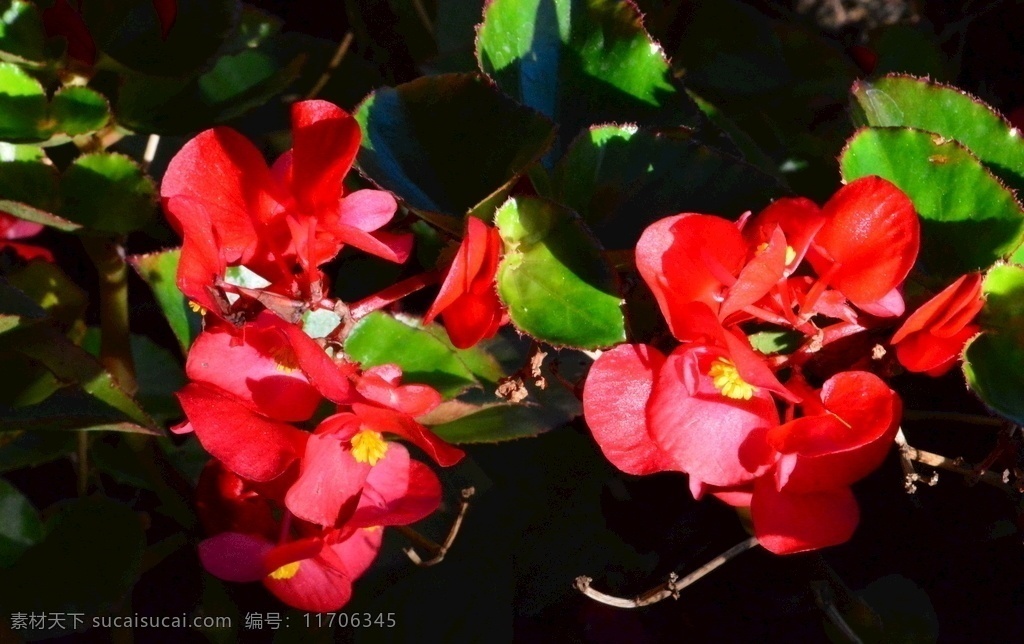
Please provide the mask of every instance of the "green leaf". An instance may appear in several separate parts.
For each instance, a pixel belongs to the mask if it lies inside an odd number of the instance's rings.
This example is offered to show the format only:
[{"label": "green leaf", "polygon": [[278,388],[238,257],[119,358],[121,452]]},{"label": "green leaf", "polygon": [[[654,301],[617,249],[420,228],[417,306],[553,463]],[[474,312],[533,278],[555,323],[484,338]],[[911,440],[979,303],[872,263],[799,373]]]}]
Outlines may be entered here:
[{"label": "green leaf", "polygon": [[969,386],[991,409],[1019,424],[1024,424],[1024,398],[1021,394],[1024,389],[1024,267],[1015,265],[997,265],[987,273],[982,287],[986,300],[985,307],[978,319],[984,331],[965,348],[963,369]]},{"label": "green leaf", "polygon": [[154,5],[149,2],[126,2],[122,0],[92,0],[83,4],[82,15],[99,49],[123,65],[139,72],[161,76],[182,76],[199,69],[212,57],[229,37],[239,19],[241,3],[231,0],[177,0],[174,23],[164,38]]},{"label": "green leaf", "polygon": [[88,295],[56,265],[45,262],[32,262],[8,277],[9,283],[30,299],[66,331],[84,316],[88,303]]},{"label": "green leaf", "polygon": [[153,182],[132,159],[124,155],[107,153],[95,153],[79,156],[65,172],[60,185],[62,201],[61,215],[90,229],[105,233],[122,234],[141,229],[153,218],[155,211],[156,190]]},{"label": "green leaf", "polygon": [[45,318],[47,313],[30,298],[18,289],[12,286],[5,280],[0,277],[0,334]]},{"label": "green leaf", "polygon": [[110,118],[110,109],[108,101],[104,96],[93,90],[86,87],[68,87],[60,90],[55,94],[51,102],[50,110],[51,118],[56,121],[55,127],[57,131],[70,136],[74,136],[99,130],[105,126]]},{"label": "green leaf", "polygon": [[29,501],[13,486],[0,478],[0,568],[8,568],[29,548],[43,538],[43,526],[38,513]]},{"label": "green leaf", "polygon": [[[484,77],[478,74],[450,74],[423,78],[396,87],[377,90],[361,103],[355,113],[363,134],[358,160],[360,169],[378,185],[395,193],[416,210],[461,217],[482,203],[502,199],[517,178],[548,149],[553,137],[553,126],[545,117],[507,98]],[[461,231],[461,223],[454,222],[455,229]]]},{"label": "green leaf", "polygon": [[[108,372],[104,370],[96,359],[57,330],[47,325],[34,325],[23,330],[13,331],[3,335],[7,349],[15,351],[43,365],[64,383],[79,385],[84,392],[97,401],[123,415],[122,420],[128,420],[138,424],[138,428],[125,427],[117,431],[135,431],[160,435],[152,420],[133,398],[123,391]],[[4,421],[11,420],[8,429],[21,429],[8,413]],[[34,408],[24,408],[24,413],[31,415]],[[62,429],[73,429],[80,428],[72,425]]]},{"label": "green leaf", "polygon": [[[6,573],[3,594],[5,608],[20,612],[77,612],[89,615],[99,615],[114,608],[130,591],[141,571],[141,560],[146,541],[140,517],[124,505],[102,497],[79,499],[64,503],[46,524],[46,538],[25,552],[12,569]],[[44,631],[50,638],[60,634],[58,629]]]},{"label": "green leaf", "polygon": [[871,81],[863,80],[855,83],[852,90],[854,102],[853,109],[855,120],[864,125],[891,127],[910,127],[936,133],[948,139],[954,139],[971,151],[988,169],[1016,190],[1024,189],[1024,145],[1020,131],[1012,127],[996,110],[979,99],[953,87],[904,75],[892,75]]},{"label": "green leaf", "polygon": [[0,61],[20,63],[39,63],[45,59],[45,35],[41,17],[34,4],[23,0],[0,0]]},{"label": "green leaf", "polygon": [[753,349],[765,355],[782,354],[789,354],[796,350],[805,341],[805,336],[800,332],[789,330],[782,330],[778,331],[765,331],[755,332],[747,337]]},{"label": "green leaf", "polygon": [[16,65],[0,61],[0,140],[11,142],[36,141],[48,138],[44,133],[48,110],[46,94],[41,84]]},{"label": "green leaf", "polygon": [[0,473],[28,467],[34,467],[63,457],[74,451],[76,447],[76,436],[69,432],[20,432],[14,431],[0,434]]},{"label": "green leaf", "polygon": [[[46,213],[54,212],[59,209],[58,181],[59,175],[54,167],[37,160],[7,160],[0,162],[0,198],[4,203],[15,202]],[[0,211],[12,212],[5,207],[0,204]]]},{"label": "green leaf", "polygon": [[681,212],[703,212],[735,217],[749,210],[758,210],[785,192],[776,180],[756,168],[694,140],[690,131],[683,129],[657,131],[630,126],[601,125],[581,134],[573,143],[556,169],[553,184],[555,199],[575,210],[593,228],[601,241],[609,248],[632,248],[645,228],[658,219]]},{"label": "green leaf", "polygon": [[[388,363],[396,364],[403,369],[403,381],[430,385],[449,398],[473,386],[479,386],[478,374],[484,381],[495,383],[501,374],[498,365],[491,360],[489,365],[485,354],[479,349],[459,350],[452,346],[443,331],[439,334],[433,333],[428,328],[408,324],[382,312],[375,312],[358,321],[345,341],[344,350],[349,357],[359,362],[364,369]],[[485,373],[477,374],[468,366],[464,356],[472,356],[474,366]]]},{"label": "green leaf", "polygon": [[614,272],[604,261],[597,246],[585,231],[574,213],[551,202],[533,198],[511,198],[497,210],[495,221],[505,245],[505,253],[497,272],[498,292],[517,328],[537,339],[553,345],[590,349],[607,347],[625,341],[624,320]]},{"label": "green leaf", "polygon": [[609,0],[494,0],[486,5],[477,40],[477,57],[481,68],[510,96],[550,117],[559,125],[559,152],[586,126],[612,121],[664,126],[694,125],[700,122],[699,111],[675,79],[665,54],[644,29],[639,13],[634,4]]},{"label": "green leaf", "polygon": [[185,134],[237,117],[264,104],[272,97],[285,90],[297,77],[307,58],[306,53],[293,45],[291,38],[273,37],[260,43],[257,48],[247,48],[219,57],[208,71],[193,79],[162,78],[138,74],[127,74],[118,94],[117,109],[119,123],[140,133]]},{"label": "green leaf", "polygon": [[894,183],[909,196],[922,219],[922,243],[917,267],[935,276],[952,277],[989,266],[1019,247],[1024,237],[1024,212],[1013,194],[966,149],[958,143],[929,132],[907,128],[866,128],[858,131],[849,141],[840,158],[842,176],[847,182],[869,175],[878,175]]},{"label": "green leaf", "polygon": [[180,248],[143,255],[130,256],[128,260],[142,278],[150,287],[184,354],[186,353],[201,329],[201,316],[189,308],[187,299],[176,286],[176,275],[180,254]]}]

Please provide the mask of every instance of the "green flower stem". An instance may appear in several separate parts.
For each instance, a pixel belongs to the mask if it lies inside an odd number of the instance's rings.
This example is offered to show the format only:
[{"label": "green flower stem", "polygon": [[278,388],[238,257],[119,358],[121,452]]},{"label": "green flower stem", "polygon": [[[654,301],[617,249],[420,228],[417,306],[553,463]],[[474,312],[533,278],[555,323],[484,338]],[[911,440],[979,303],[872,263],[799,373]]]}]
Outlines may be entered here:
[{"label": "green flower stem", "polygon": [[134,362],[131,351],[130,340],[128,297],[128,267],[120,243],[112,239],[83,237],[82,241],[99,274],[101,335],[100,361],[127,394],[132,395],[137,391]]}]

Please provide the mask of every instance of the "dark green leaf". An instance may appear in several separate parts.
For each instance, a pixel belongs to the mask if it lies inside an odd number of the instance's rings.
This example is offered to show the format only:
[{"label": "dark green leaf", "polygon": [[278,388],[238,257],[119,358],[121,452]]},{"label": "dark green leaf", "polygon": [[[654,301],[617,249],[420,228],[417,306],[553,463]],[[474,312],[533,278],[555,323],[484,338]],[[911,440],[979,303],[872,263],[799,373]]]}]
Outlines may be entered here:
[{"label": "dark green leaf", "polygon": [[904,75],[893,75],[871,81],[859,81],[853,85],[854,116],[862,125],[896,127],[910,127],[936,133],[947,139],[954,139],[969,150],[997,176],[1017,190],[1024,188],[1024,142],[1019,131],[1015,129],[994,109],[979,99],[953,87]]},{"label": "dark green leaf", "polygon": [[13,63],[0,62],[0,141],[16,142],[44,140],[49,137],[45,134],[48,105],[45,92],[41,84]]},{"label": "dark green leaf", "polygon": [[9,282],[39,306],[49,316],[59,323],[62,329],[69,330],[77,321],[81,320],[88,305],[88,295],[76,284],[56,265],[44,262],[32,262],[9,276]]},{"label": "dark green leaf", "polygon": [[694,140],[690,131],[681,129],[657,131],[628,126],[604,125],[592,128],[576,139],[556,169],[553,182],[555,199],[577,211],[608,248],[632,248],[645,228],[658,219],[681,212],[702,212],[735,217],[749,210],[759,210],[784,192],[776,180],[752,166]]},{"label": "dark green leaf", "polygon": [[[361,170],[377,184],[397,194],[414,209],[461,217],[482,202],[500,199],[523,172],[548,149],[553,136],[553,125],[543,116],[512,101],[479,74],[449,74],[418,79],[395,88],[383,88],[368,96],[355,112],[364,135],[358,161]],[[461,222],[453,225],[461,231]]]},{"label": "dark green leaf", "polygon": [[559,152],[583,129],[589,125],[614,121],[663,126],[696,125],[700,120],[699,111],[674,78],[665,54],[644,29],[639,12],[631,3],[603,0],[494,0],[486,5],[477,41],[477,56],[481,69],[493,78],[507,94],[553,119],[559,125]]},{"label": "dark green leaf", "polygon": [[50,111],[51,117],[55,122],[56,131],[71,136],[83,134],[99,130],[106,125],[110,117],[109,104],[105,97],[93,90],[86,87],[68,87],[60,90],[55,94],[51,102]]},{"label": "dark green leaf", "polygon": [[189,308],[187,299],[176,286],[176,273],[181,249],[174,249],[156,253],[132,256],[129,261],[150,288],[181,347],[183,353],[187,353],[189,347],[201,329],[201,317]]},{"label": "dark green leaf", "polygon": [[[145,433],[158,433],[152,420],[132,397],[125,393],[96,359],[55,329],[46,325],[34,325],[23,330],[13,331],[4,335],[6,347],[19,353],[45,366],[62,382],[79,385],[84,392],[100,403],[124,415],[126,419],[138,424],[137,428],[123,427],[118,431],[137,431]],[[10,420],[12,425],[18,424],[9,414],[4,423]],[[34,408],[23,408],[26,414],[33,413]],[[10,426],[9,430],[24,428],[17,426]],[[75,429],[75,426],[68,426],[64,429]]]},{"label": "dark green leaf", "polygon": [[[78,612],[87,615],[99,615],[115,607],[130,591],[139,575],[145,539],[140,517],[123,505],[102,497],[80,499],[65,503],[47,523],[46,537],[23,554],[15,566],[6,573],[3,593],[5,607],[14,611],[31,613]],[[60,630],[46,630],[50,637],[58,635]]]},{"label": "dark green leaf", "polygon": [[953,277],[988,266],[1018,248],[1024,238],[1024,212],[1012,193],[967,150],[955,141],[944,139],[938,134],[907,128],[866,128],[857,132],[844,149],[840,161],[843,177],[847,181],[870,175],[878,175],[896,184],[910,197],[922,219],[922,244],[917,267],[937,276]]},{"label": "dark green leaf", "polygon": [[121,0],[90,0],[83,4],[83,16],[91,34],[101,50],[123,65],[139,72],[163,76],[181,76],[199,69],[215,54],[232,32],[239,19],[241,3],[231,0],[177,0],[175,20],[165,38],[162,34],[160,22],[153,4],[149,2],[125,2]]},{"label": "dark green leaf", "polygon": [[0,61],[23,63],[38,63],[44,59],[44,47],[45,35],[40,15],[33,3],[22,0],[0,0]]},{"label": "dark green leaf", "polygon": [[[358,322],[344,342],[345,353],[366,368],[391,363],[399,365],[403,371],[403,382],[413,382],[430,385],[449,398],[470,387],[479,385],[478,376],[488,382],[495,383],[501,374],[498,365],[479,349],[459,350],[452,346],[443,332],[436,334],[425,328],[405,323],[383,312],[374,312]],[[475,367],[486,367],[485,374],[475,374],[466,363],[466,356],[471,356]]]},{"label": "dark green leaf", "polygon": [[8,568],[30,547],[43,538],[43,525],[35,508],[17,489],[0,478],[0,568]]},{"label": "dark green leaf", "polygon": [[122,234],[142,228],[154,217],[156,190],[153,182],[132,159],[124,155],[105,153],[94,153],[78,157],[65,172],[60,185],[62,200],[61,215],[92,230],[108,233]]},{"label": "dark green leaf", "polygon": [[25,324],[29,324],[46,317],[46,312],[30,298],[22,292],[9,284],[6,280],[0,279],[0,333],[4,333]]},{"label": "dark green leaf", "polygon": [[[59,206],[58,183],[59,174],[54,167],[37,160],[5,160],[0,163],[0,198],[4,203],[16,202],[47,213],[58,211]],[[0,211],[11,212],[5,207],[0,205]]]},{"label": "dark green leaf", "polygon": [[1020,396],[1024,388],[1024,267],[1013,265],[997,265],[989,271],[983,283],[983,292],[986,298],[985,308],[979,318],[983,332],[965,348],[963,367],[969,387],[992,409],[1019,424],[1024,424],[1024,397]]},{"label": "dark green leaf", "polygon": [[597,246],[584,230],[574,213],[551,202],[533,198],[512,198],[499,208],[494,219],[505,245],[505,253],[497,272],[498,293],[508,309],[511,320],[521,331],[552,345],[591,349],[610,346],[625,341],[624,317],[620,307],[622,301],[617,292],[616,276],[603,259]]},{"label": "dark green leaf", "polygon": [[34,467],[63,457],[74,451],[76,444],[76,437],[73,433],[65,432],[41,432],[28,431],[24,432],[7,432],[0,434],[0,473],[28,467]]}]

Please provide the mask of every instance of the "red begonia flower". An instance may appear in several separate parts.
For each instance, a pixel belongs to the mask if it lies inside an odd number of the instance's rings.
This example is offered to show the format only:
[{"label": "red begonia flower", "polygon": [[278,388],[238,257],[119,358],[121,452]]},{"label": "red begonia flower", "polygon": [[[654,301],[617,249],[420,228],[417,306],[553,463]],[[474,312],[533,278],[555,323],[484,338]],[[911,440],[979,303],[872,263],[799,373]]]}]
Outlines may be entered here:
[{"label": "red begonia flower", "polygon": [[776,554],[790,554],[818,549],[846,542],[852,535],[859,521],[859,509],[852,491],[846,487],[803,493],[792,492],[787,489],[779,491],[771,477],[765,476],[755,482],[750,506],[755,535],[762,546]]},{"label": "red begonia flower", "polygon": [[193,382],[178,391],[177,396],[193,430],[203,446],[212,456],[223,462],[226,468],[244,478],[259,482],[272,480],[282,474],[304,451],[308,434],[288,424],[259,415],[226,391],[211,385]]},{"label": "red begonia flower", "polygon": [[0,211],[0,251],[8,247],[24,260],[42,259],[49,262],[53,262],[54,258],[51,252],[45,248],[13,241],[34,236],[42,231],[43,225],[22,220],[4,212]]},{"label": "red begonia flower", "polygon": [[787,254],[787,272],[791,272],[804,258],[815,236],[824,224],[825,220],[820,208],[811,200],[804,198],[785,198],[775,201],[758,214],[742,225],[742,232],[749,245],[756,247],[769,243],[777,227],[784,234],[789,250]]},{"label": "red begonia flower", "polygon": [[95,64],[97,53],[96,45],[79,11],[72,7],[68,0],[56,0],[53,4],[42,11],[42,19],[46,35],[50,37],[64,37],[67,41],[67,53],[69,57],[89,67]]},{"label": "red begonia flower", "polygon": [[494,283],[503,244],[498,231],[473,216],[467,218],[466,233],[450,266],[439,293],[423,320],[429,324],[438,316],[442,318],[444,326],[453,345],[463,349],[471,347],[480,341],[494,336],[504,320],[504,309],[497,295]]},{"label": "red begonia flower", "polygon": [[326,101],[302,101],[292,106],[293,148],[280,157],[271,171],[256,147],[236,131],[223,127],[207,130],[188,142],[170,163],[161,187],[162,201],[172,223],[184,237],[177,284],[186,295],[209,310],[218,310],[210,289],[223,281],[225,267],[244,266],[270,283],[265,290],[303,300],[315,299],[322,289],[322,277],[317,267],[335,256],[347,244],[395,262],[404,262],[411,249],[411,235],[396,236],[377,230],[389,222],[397,208],[393,197],[384,191],[362,190],[345,195],[341,184],[359,147],[360,130],[352,117]]},{"label": "red begonia flower", "polygon": [[973,321],[985,304],[981,290],[982,276],[976,272],[961,277],[913,312],[893,336],[892,343],[896,349],[897,358],[904,367],[913,372],[922,372],[932,376],[942,375],[952,368],[968,340],[979,332],[980,327]]},{"label": "red begonia flower", "polygon": [[854,304],[864,309],[886,298],[908,275],[916,260],[920,243],[920,224],[912,202],[898,187],[879,177],[871,176],[856,180],[841,188],[823,207],[825,222],[814,238],[808,258],[818,275],[832,287],[840,291]]},{"label": "red begonia flower", "polygon": [[772,428],[767,435],[768,443],[782,455],[776,467],[775,478],[779,488],[792,492],[808,492],[843,487],[861,479],[879,466],[889,451],[901,421],[902,407],[900,397],[877,376],[867,372],[850,371],[839,373],[826,381],[817,395],[806,394],[803,405],[805,416]]}]

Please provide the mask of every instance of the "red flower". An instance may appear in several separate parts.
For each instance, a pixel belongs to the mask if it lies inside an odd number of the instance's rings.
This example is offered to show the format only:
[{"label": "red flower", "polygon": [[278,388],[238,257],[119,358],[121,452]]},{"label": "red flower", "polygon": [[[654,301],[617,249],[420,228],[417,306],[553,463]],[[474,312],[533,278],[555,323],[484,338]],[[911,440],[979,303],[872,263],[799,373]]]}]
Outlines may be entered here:
[{"label": "red flower", "polygon": [[293,147],[268,168],[256,147],[232,129],[221,127],[207,130],[188,142],[170,163],[161,188],[162,201],[172,223],[184,236],[177,284],[186,295],[209,310],[219,310],[210,289],[224,286],[224,270],[230,266],[244,266],[270,283],[264,290],[302,301],[318,301],[323,293],[323,278],[317,267],[333,258],[347,244],[395,262],[405,262],[411,249],[411,235],[398,236],[378,231],[392,219],[397,203],[388,192],[364,189],[344,195],[342,181],[351,166],[359,146],[360,132],[354,118],[326,101],[302,101],[292,106]]},{"label": "red flower", "polygon": [[424,322],[430,324],[439,314],[453,345],[463,349],[471,347],[480,341],[494,336],[504,320],[504,309],[496,293],[494,282],[502,248],[502,243],[498,231],[474,217],[468,217],[466,234],[450,266],[437,298],[427,313]]},{"label": "red flower", "polygon": [[968,340],[979,332],[979,327],[973,321],[985,304],[981,292],[982,276],[976,272],[961,277],[912,313],[892,337],[898,359],[909,371],[925,373],[932,376],[940,376],[952,368]]},{"label": "red flower", "polygon": [[43,225],[26,221],[0,211],[0,249],[9,248],[26,261],[38,258],[50,262],[54,262],[54,257],[48,249],[28,244],[11,241],[31,237],[42,231]]}]

